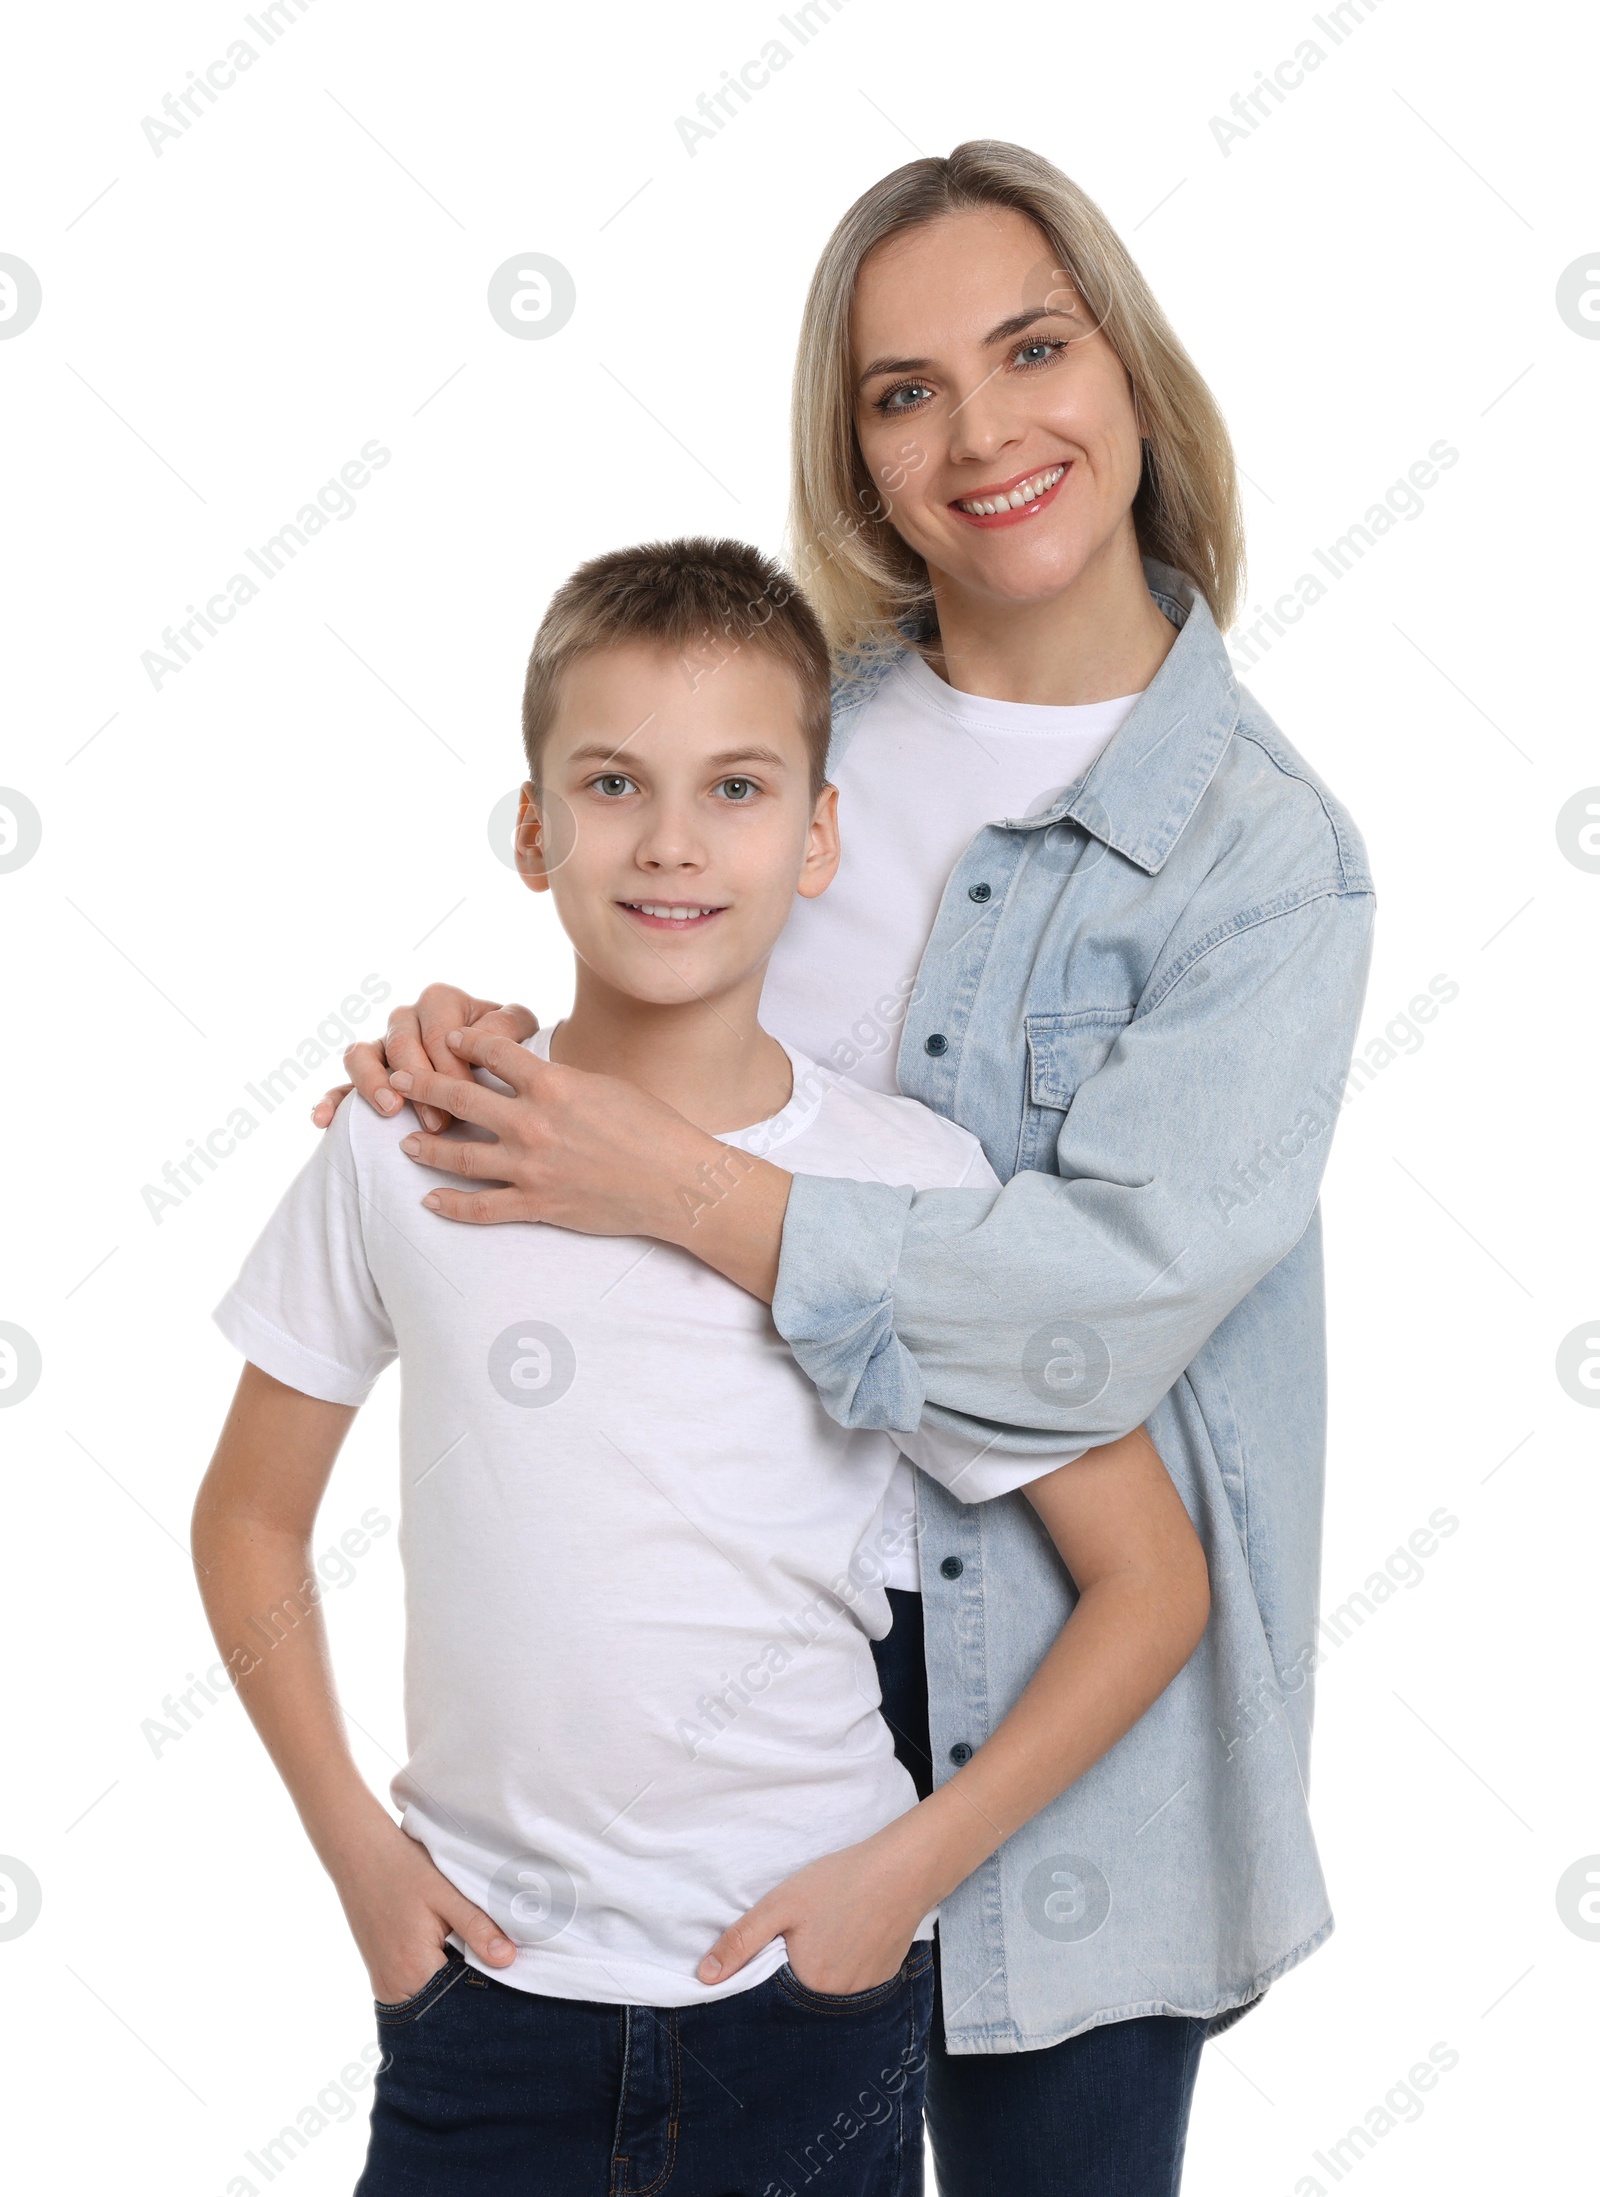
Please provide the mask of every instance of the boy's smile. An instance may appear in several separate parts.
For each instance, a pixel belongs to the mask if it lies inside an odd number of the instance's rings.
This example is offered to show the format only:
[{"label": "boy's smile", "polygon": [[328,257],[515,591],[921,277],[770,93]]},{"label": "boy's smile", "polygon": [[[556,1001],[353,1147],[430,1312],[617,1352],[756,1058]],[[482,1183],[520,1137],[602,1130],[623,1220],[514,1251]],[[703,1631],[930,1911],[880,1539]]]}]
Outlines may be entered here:
[{"label": "boy's smile", "polygon": [[618,904],[647,928],[683,929],[690,926],[703,925],[724,911],[724,905],[708,905],[654,901],[625,901]]}]

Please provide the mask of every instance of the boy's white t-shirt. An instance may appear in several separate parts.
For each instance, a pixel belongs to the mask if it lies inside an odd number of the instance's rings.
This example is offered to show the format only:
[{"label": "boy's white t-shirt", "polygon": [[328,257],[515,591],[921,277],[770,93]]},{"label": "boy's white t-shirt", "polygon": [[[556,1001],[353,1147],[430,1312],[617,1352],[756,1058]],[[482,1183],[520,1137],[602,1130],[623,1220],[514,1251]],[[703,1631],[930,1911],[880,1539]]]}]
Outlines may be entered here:
[{"label": "boy's white t-shirt", "polygon": [[[756,1299],[677,1248],[526,1223],[472,1228],[429,1213],[420,1198],[460,1178],[419,1166],[398,1149],[415,1116],[385,1120],[352,1096],[279,1206],[215,1317],[247,1359],[304,1394],[355,1406],[399,1355],[408,1761],[391,1785],[406,1826],[465,1896],[486,1908],[520,1949],[500,1980],[548,1995],[676,2007],[754,1987],[786,1958],[781,1940],[719,1987],[697,1983],[694,1968],[726,1925],[801,1865],[871,1834],[915,1804],[911,1780],[894,1758],[869,1645],[889,1629],[882,1577],[883,1506],[899,1454],[891,1435],[837,1426]],[[867,1091],[793,1051],[794,1095],[777,1117],[721,1140],[794,1170],[928,1188],[996,1185],[976,1138],[910,1100]],[[1033,1479],[1050,1460],[995,1455],[960,1470],[964,1500],[999,1494]]]}]

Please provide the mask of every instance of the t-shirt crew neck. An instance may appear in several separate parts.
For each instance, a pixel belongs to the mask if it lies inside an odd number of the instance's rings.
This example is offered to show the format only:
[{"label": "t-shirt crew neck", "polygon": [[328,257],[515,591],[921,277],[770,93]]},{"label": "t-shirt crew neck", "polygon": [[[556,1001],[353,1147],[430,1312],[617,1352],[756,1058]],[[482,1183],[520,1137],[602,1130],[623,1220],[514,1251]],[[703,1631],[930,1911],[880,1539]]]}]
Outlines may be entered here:
[{"label": "t-shirt crew neck", "polygon": [[[1003,735],[1028,734],[1063,743],[1061,754],[1070,760],[1072,748],[1083,751],[1076,778],[1120,725],[1143,690],[1122,696],[1080,704],[1021,703],[974,694],[956,687],[935,672],[921,655],[913,650],[898,662],[885,687],[898,683],[924,709],[945,717],[969,733],[987,730]],[[881,692],[877,699],[892,700],[891,694]],[[998,820],[998,816],[978,818],[978,822]],[[1057,782],[1070,785],[1072,777]],[[1013,808],[1008,814],[1026,813]]]}]

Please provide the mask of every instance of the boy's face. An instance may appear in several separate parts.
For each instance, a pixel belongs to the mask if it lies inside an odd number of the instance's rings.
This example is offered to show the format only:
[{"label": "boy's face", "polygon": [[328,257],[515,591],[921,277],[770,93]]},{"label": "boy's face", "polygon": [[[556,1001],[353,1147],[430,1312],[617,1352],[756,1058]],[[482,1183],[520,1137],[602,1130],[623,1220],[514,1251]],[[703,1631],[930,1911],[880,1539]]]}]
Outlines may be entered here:
[{"label": "boy's face", "polygon": [[587,653],[567,669],[540,760],[540,782],[524,786],[517,836],[518,867],[531,889],[552,891],[560,919],[582,964],[627,997],[665,1006],[717,996],[760,974],[798,894],[814,898],[832,880],[839,858],[833,787],[813,802],[795,679],[773,656],[749,644],[714,667],[691,665],[669,646],[632,644]]}]

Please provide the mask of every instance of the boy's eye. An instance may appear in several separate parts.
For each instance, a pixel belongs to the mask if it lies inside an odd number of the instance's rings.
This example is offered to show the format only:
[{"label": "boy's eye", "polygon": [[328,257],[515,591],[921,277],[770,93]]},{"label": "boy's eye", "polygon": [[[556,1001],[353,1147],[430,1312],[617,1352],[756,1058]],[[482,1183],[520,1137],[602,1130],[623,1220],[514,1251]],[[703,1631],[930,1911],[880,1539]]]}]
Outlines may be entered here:
[{"label": "boy's eye", "polygon": [[608,797],[617,797],[634,789],[632,780],[622,774],[604,774],[593,782],[595,789]]},{"label": "boy's eye", "polygon": [[746,778],[734,777],[720,781],[717,791],[732,802],[740,803],[748,801],[758,790],[754,782]]}]

